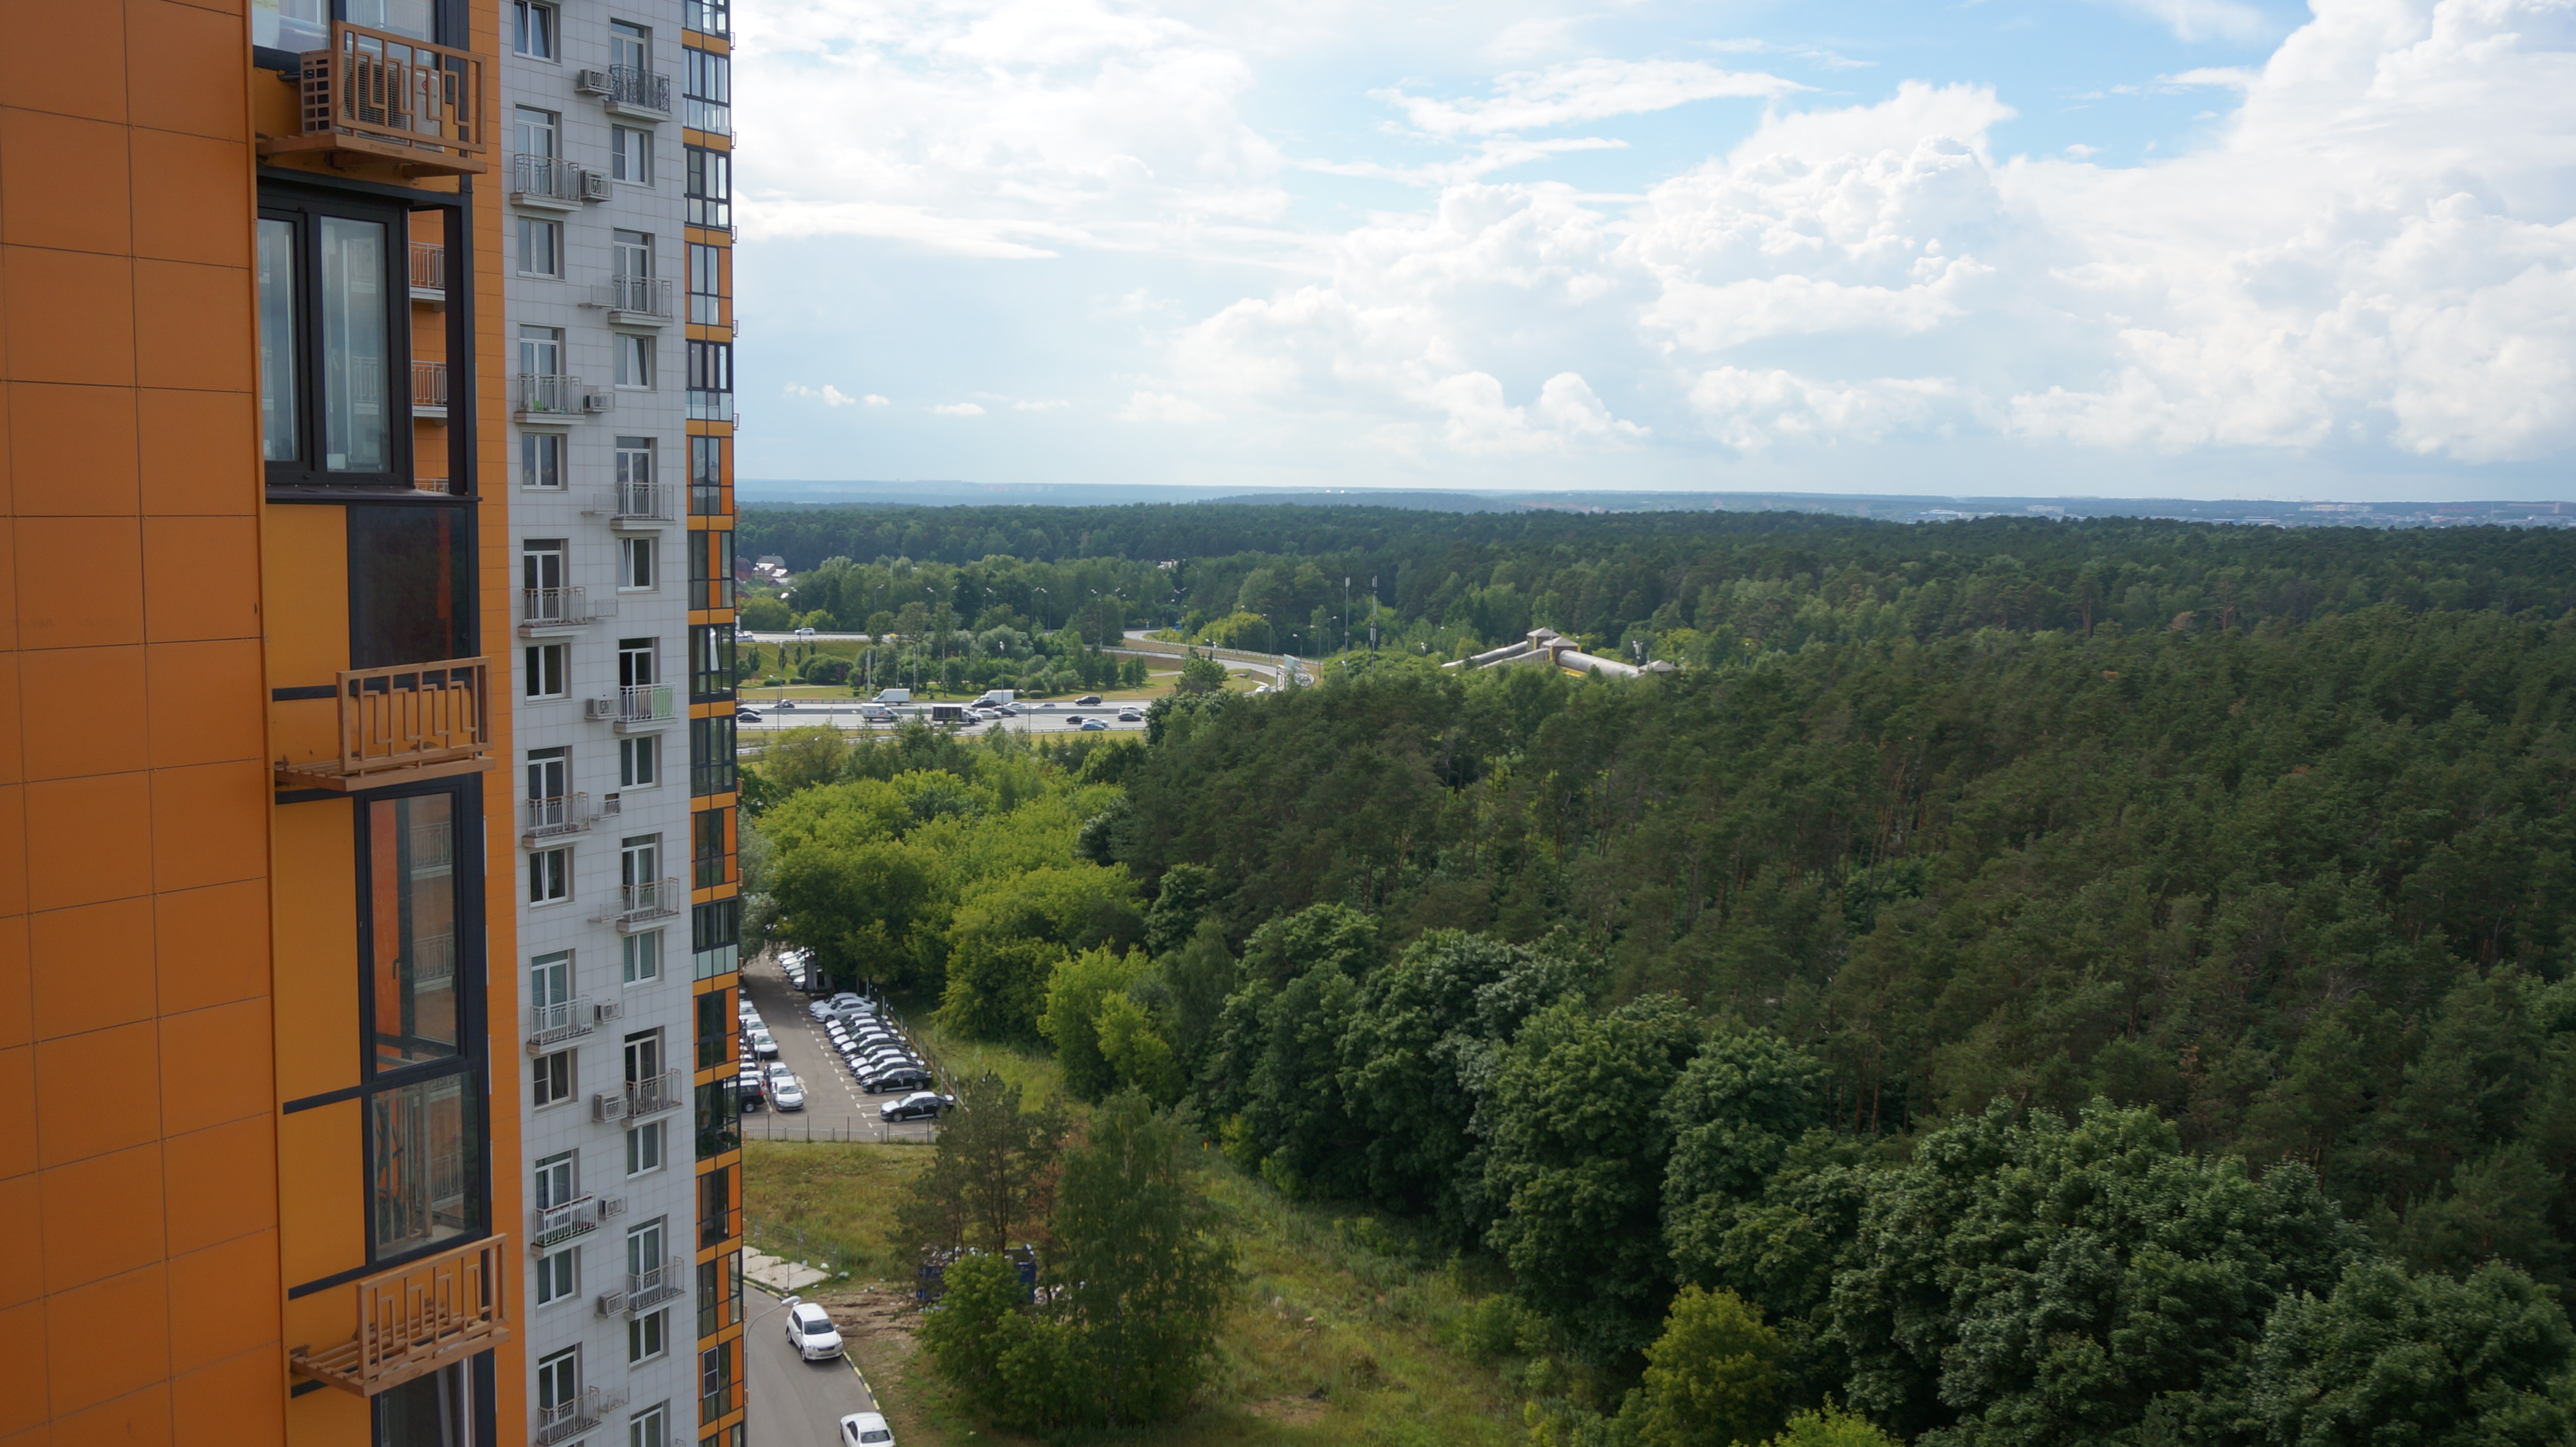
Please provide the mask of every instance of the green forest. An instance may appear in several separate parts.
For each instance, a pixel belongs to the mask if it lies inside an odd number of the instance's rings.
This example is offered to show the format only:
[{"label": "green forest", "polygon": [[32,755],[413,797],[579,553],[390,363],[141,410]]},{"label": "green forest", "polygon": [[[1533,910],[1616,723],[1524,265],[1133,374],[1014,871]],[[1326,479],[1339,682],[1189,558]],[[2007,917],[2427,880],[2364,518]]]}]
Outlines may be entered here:
[{"label": "green forest", "polygon": [[[1231,617],[1256,573],[1285,589],[1374,567],[1387,614],[1379,651],[1328,649],[1314,688],[1158,701],[1146,737],[1044,756],[918,734],[771,767],[762,884],[785,932],[839,969],[936,1002],[947,1029],[1052,1052],[1079,1098],[1153,1102],[1287,1198],[1367,1209],[1421,1245],[1501,1272],[1490,1335],[1523,1389],[1532,1443],[2312,1444],[2566,1442],[2576,1417],[2576,1347],[2560,1299],[2576,1269],[2576,983],[2569,980],[2576,550],[2554,533],[2267,531],[2137,522],[1884,525],[1798,517],[1589,518],[1184,508],[794,514],[765,550],[806,546],[940,577],[958,614],[1045,567],[1172,582],[1158,623]],[[1684,664],[1674,676],[1615,682],[1540,669],[1442,670],[1439,660],[1540,624]]]}]

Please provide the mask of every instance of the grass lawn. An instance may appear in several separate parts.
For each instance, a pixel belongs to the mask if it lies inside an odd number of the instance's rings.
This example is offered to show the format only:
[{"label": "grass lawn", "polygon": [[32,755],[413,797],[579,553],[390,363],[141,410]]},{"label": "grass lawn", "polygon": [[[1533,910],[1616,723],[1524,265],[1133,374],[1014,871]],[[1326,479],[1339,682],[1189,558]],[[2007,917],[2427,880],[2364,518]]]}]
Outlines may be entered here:
[{"label": "grass lawn", "polygon": [[[1366,1213],[1290,1202],[1208,1150],[1202,1182],[1237,1258],[1237,1285],[1218,1328],[1213,1369],[1197,1410],[1181,1422],[1119,1435],[1119,1440],[1173,1447],[1215,1447],[1219,1444],[1506,1444],[1524,1441],[1517,1395],[1494,1364],[1481,1362],[1456,1344],[1491,1331],[1488,1283],[1453,1260],[1440,1261]],[[975,1420],[958,1405],[913,1349],[907,1263],[891,1237],[895,1202],[929,1155],[919,1147],[751,1142],[743,1152],[750,1235],[754,1245],[850,1270],[847,1282],[814,1294],[833,1311],[906,1446],[1025,1441]],[[936,1039],[925,1040],[960,1068],[994,1068],[1039,1099],[1060,1080],[1052,1061],[1024,1052]]]}]

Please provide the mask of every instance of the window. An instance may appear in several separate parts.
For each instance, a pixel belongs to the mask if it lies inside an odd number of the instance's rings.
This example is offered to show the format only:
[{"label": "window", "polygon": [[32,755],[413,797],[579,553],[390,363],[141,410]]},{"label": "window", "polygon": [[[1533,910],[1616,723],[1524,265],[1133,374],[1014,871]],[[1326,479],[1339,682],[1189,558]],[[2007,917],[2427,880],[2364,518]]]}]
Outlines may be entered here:
[{"label": "window", "polygon": [[577,1152],[565,1152],[537,1160],[533,1172],[533,1205],[540,1211],[569,1204],[577,1195]]},{"label": "window", "polygon": [[657,1120],[632,1127],[625,1132],[625,1153],[626,1175],[631,1177],[661,1169],[663,1153],[663,1122]]},{"label": "window", "polygon": [[531,961],[529,976],[529,998],[531,1010],[540,1013],[568,1009],[572,1000],[572,952],[558,951],[534,957]]},{"label": "window", "polygon": [[517,220],[518,272],[525,276],[560,278],[563,272],[562,228],[560,222],[520,216]]},{"label": "window", "polygon": [[360,669],[468,658],[480,654],[472,514],[465,509],[404,504],[362,504],[346,508],[350,586],[350,667]]},{"label": "window", "polygon": [[564,375],[564,334],[561,328],[528,325],[521,325],[518,334],[518,369],[521,373],[549,377]]},{"label": "window", "polygon": [[610,59],[613,66],[640,72],[650,67],[650,31],[644,27],[625,21],[612,20],[610,24]]},{"label": "window", "polygon": [[701,1352],[699,1389],[702,1424],[710,1422],[730,1411],[734,1376],[733,1341],[727,1341]]},{"label": "window", "polygon": [[719,808],[694,811],[692,818],[692,852],[694,888],[710,888],[726,883],[730,875],[730,849],[729,809]]},{"label": "window", "polygon": [[514,54],[535,59],[557,60],[558,17],[555,6],[531,0],[512,0],[510,20]]},{"label": "window", "polygon": [[654,479],[655,440],[649,437],[621,436],[616,439],[614,455],[615,481],[622,486],[649,486]]},{"label": "window", "polygon": [[[693,905],[691,914],[692,926],[693,977],[701,981],[733,972],[737,968],[739,952],[739,898]],[[702,1150],[702,1155],[715,1153]]]},{"label": "window", "polygon": [[655,540],[649,537],[619,539],[618,588],[622,591],[645,591],[654,588]]},{"label": "window", "polygon": [[658,782],[658,738],[648,735],[620,740],[620,783],[622,789],[654,787]]},{"label": "window", "polygon": [[563,1050],[540,1056],[532,1063],[533,1107],[540,1109],[570,1100],[575,1095],[575,1051]]},{"label": "window", "polygon": [[577,1346],[554,1353],[539,1360],[535,1370],[535,1404],[541,1413],[556,1413],[580,1397],[580,1350]]},{"label": "window", "polygon": [[569,794],[569,750],[566,746],[529,751],[526,769],[528,793],[526,797],[531,803],[564,800]]},{"label": "window", "polygon": [[694,420],[731,420],[731,344],[691,340],[687,344],[689,403],[689,416]]},{"label": "window", "polygon": [[686,220],[688,224],[724,230],[730,227],[729,154],[700,147],[687,147],[686,152]]},{"label": "window", "polygon": [[737,788],[736,759],[736,719],[725,717],[692,719],[690,727],[690,790],[693,796],[701,797],[734,792]]},{"label": "window", "polygon": [[539,644],[524,648],[525,697],[530,700],[559,699],[567,696],[566,646],[562,644]]},{"label": "window", "polygon": [[728,610],[734,606],[734,533],[730,530],[705,530],[688,533],[690,586],[688,606],[692,609]]},{"label": "window", "polygon": [[730,84],[729,57],[693,47],[684,49],[683,91],[684,97],[683,126],[719,134],[730,134]]},{"label": "window", "polygon": [[620,334],[613,338],[616,361],[616,386],[647,389],[654,386],[654,338]]},{"label": "window", "polygon": [[435,43],[437,37],[432,0],[340,0],[340,16],[345,20]]},{"label": "window", "polygon": [[539,595],[559,595],[566,581],[566,540],[531,538],[522,541],[522,587],[528,594],[528,617],[532,621],[544,616],[561,617],[561,612],[545,613],[540,609],[556,600],[551,596],[542,599]]},{"label": "window", "polygon": [[702,1159],[735,1149],[739,1146],[740,1092],[738,1079],[724,1079],[699,1086],[696,1091],[695,1116],[697,1153]]},{"label": "window", "polygon": [[630,1364],[642,1363],[661,1356],[667,1349],[667,1308],[631,1319],[628,1323],[628,1347]]},{"label": "window", "polygon": [[628,1447],[669,1447],[667,1431],[667,1404],[656,1404],[635,1413],[630,1417]]},{"label": "window", "polygon": [[618,674],[620,687],[644,687],[657,683],[656,666],[657,640],[649,638],[627,638],[618,641]]},{"label": "window", "polygon": [[695,516],[722,516],[731,510],[726,506],[724,452],[728,439],[710,436],[690,436],[689,441],[690,513]]},{"label": "window", "polygon": [[272,186],[264,189],[254,251],[259,331],[262,449],[272,485],[410,486],[408,212],[356,197],[324,197]]},{"label": "window", "polygon": [[720,701],[731,698],[734,692],[734,633],[733,624],[693,625],[689,631],[692,702]]},{"label": "window", "polygon": [[663,932],[652,931],[628,936],[623,940],[623,981],[629,985],[648,983],[660,977]]},{"label": "window", "polygon": [[480,1413],[471,1384],[475,1377],[469,1364],[454,1364],[387,1389],[372,1399],[372,1442],[390,1447],[468,1447],[474,1440],[471,1425]]},{"label": "window", "polygon": [[372,1227],[374,1252],[378,1259],[473,1234],[482,1228],[481,1153],[477,1138],[477,1114],[468,1098],[466,1076],[450,1075],[419,1084],[378,1090],[369,1097],[370,1177],[373,1198]]},{"label": "window", "polygon": [[690,295],[689,321],[694,324],[722,325],[721,304],[724,297],[723,272],[726,248],[700,243],[689,243],[688,248],[688,283]]},{"label": "window", "polygon": [[561,434],[528,431],[520,433],[520,485],[532,488],[560,489],[564,484],[564,439]]},{"label": "window", "polygon": [[329,0],[264,0],[252,8],[252,45],[299,53],[328,48]]},{"label": "window", "polygon": [[519,154],[547,160],[556,159],[559,154],[560,118],[556,113],[529,107],[515,107],[513,117],[513,134],[516,150]]},{"label": "window", "polygon": [[577,1294],[577,1247],[568,1247],[539,1257],[535,1270],[535,1301],[540,1306],[571,1298]]},{"label": "window", "polygon": [[658,880],[658,856],[660,835],[629,836],[621,841],[621,884],[630,890],[654,885]]},{"label": "window", "polygon": [[[695,995],[695,1018],[696,1064],[699,1069],[711,1068],[735,1057],[736,1017],[730,1004],[731,992],[719,989]],[[721,1170],[714,1175],[701,1177],[701,1186],[706,1187],[710,1181],[721,1187]],[[711,1239],[701,1245],[713,1244]]]},{"label": "window", "polygon": [[653,264],[653,237],[648,233],[619,229],[612,232],[612,261],[614,274],[619,277],[648,278],[656,275]]},{"label": "window", "polygon": [[569,848],[534,851],[528,856],[528,902],[533,906],[569,900]]},{"label": "window", "polygon": [[729,16],[730,0],[683,0],[684,23],[688,29],[719,36],[729,34]]},{"label": "window", "polygon": [[651,1081],[663,1073],[662,1032],[657,1028],[628,1035],[623,1042],[623,1052],[626,1083],[631,1086]]},{"label": "window", "polygon": [[652,185],[653,131],[621,126],[612,128],[611,176],[613,180],[647,186]]},{"label": "window", "polygon": [[457,960],[454,795],[445,792],[370,802],[366,807],[368,889],[362,914],[368,942],[376,1070],[457,1057],[461,1047]]}]

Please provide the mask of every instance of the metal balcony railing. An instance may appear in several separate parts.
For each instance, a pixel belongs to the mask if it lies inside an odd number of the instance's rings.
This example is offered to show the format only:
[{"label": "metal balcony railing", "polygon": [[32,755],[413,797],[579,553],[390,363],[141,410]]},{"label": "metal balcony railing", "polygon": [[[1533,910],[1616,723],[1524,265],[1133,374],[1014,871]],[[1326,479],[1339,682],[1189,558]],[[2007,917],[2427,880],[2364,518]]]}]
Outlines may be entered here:
[{"label": "metal balcony railing", "polygon": [[625,1083],[624,1091],[627,1119],[637,1119],[673,1110],[684,1104],[687,1098],[684,1072],[674,1069]]},{"label": "metal balcony railing", "polygon": [[642,1273],[628,1273],[625,1278],[626,1310],[631,1314],[642,1313],[685,1294],[688,1288],[691,1262],[685,1257],[672,1257],[661,1265]]},{"label": "metal balcony railing", "polygon": [[587,192],[586,169],[564,158],[518,153],[511,157],[510,199],[517,203],[552,203],[569,207],[582,202]]},{"label": "metal balcony railing", "polygon": [[279,781],[291,787],[323,788],[341,792],[393,782],[396,776],[423,778],[479,771],[489,766],[487,708],[488,660],[474,658],[339,672],[335,691],[338,702],[338,758],[276,764]]},{"label": "metal balcony railing", "polygon": [[448,368],[444,362],[415,360],[411,364],[411,407],[414,414],[445,416],[448,408]]},{"label": "metal balcony railing", "polygon": [[566,795],[526,799],[524,803],[526,818],[522,833],[523,840],[533,841],[588,830],[592,821],[587,793],[578,792]]},{"label": "metal balcony railing", "polygon": [[571,1000],[530,1007],[527,1046],[531,1053],[541,1052],[565,1040],[588,1034],[595,1026],[596,1012],[589,996],[579,996]]},{"label": "metal balcony railing", "polygon": [[577,627],[596,621],[603,615],[594,609],[587,599],[585,587],[522,589],[521,625],[527,628]]},{"label": "metal balcony railing", "polygon": [[622,886],[618,923],[624,925],[681,914],[687,907],[689,898],[687,891],[676,877]]},{"label": "metal balcony railing", "polygon": [[530,1437],[531,1442],[545,1447],[577,1437],[597,1427],[609,1414],[626,1403],[627,1389],[588,1387],[558,1405],[538,1405],[535,1426]]},{"label": "metal balcony railing", "polygon": [[485,98],[482,61],[471,53],[344,21],[331,23],[328,48],[301,53],[300,62],[300,134],[262,137],[257,148],[263,156],[298,152],[351,153],[396,163],[411,175],[481,173],[487,142],[480,125]]},{"label": "metal balcony railing", "polygon": [[668,278],[619,275],[594,284],[592,305],[608,309],[622,317],[641,317],[668,322],[673,316],[673,281]]},{"label": "metal balcony railing", "polygon": [[607,516],[613,524],[632,523],[668,523],[673,521],[674,489],[658,482],[629,482],[612,483],[595,495],[589,514]]},{"label": "metal balcony railing", "polygon": [[291,1366],[303,1375],[367,1398],[508,1340],[506,1290],[510,1275],[506,1236],[496,1235],[457,1250],[363,1280],[356,1285],[358,1328],[353,1340],[320,1350],[299,1346],[289,1352]]},{"label": "metal balcony railing", "polygon": [[666,116],[670,113],[671,80],[669,76],[633,66],[612,66],[603,71],[583,71],[578,78],[578,88],[599,96],[611,107]]},{"label": "metal balcony railing", "polygon": [[409,287],[416,300],[443,300],[446,286],[445,248],[440,244],[416,241],[409,243]]},{"label": "metal balcony railing", "polygon": [[613,698],[613,718],[620,723],[664,722],[675,718],[675,700],[673,687],[668,685],[622,686]]},{"label": "metal balcony railing", "polygon": [[540,1251],[586,1234],[625,1211],[624,1198],[584,1195],[550,1207],[541,1207],[532,1212],[530,1243],[531,1251]]},{"label": "metal balcony railing", "polygon": [[571,417],[614,410],[614,394],[588,387],[580,378],[571,375],[523,372],[512,375],[513,409],[522,415]]}]

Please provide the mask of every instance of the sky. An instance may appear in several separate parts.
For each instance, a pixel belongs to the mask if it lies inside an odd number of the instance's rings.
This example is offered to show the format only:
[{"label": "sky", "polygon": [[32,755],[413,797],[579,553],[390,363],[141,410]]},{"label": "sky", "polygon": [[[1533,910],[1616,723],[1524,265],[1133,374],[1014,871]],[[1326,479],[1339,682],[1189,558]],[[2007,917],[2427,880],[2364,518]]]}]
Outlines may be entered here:
[{"label": "sky", "polygon": [[2054,0],[1546,3],[1535,0],[742,0],[737,6],[739,476],[752,479],[2389,499],[2576,498],[2576,0]]}]

